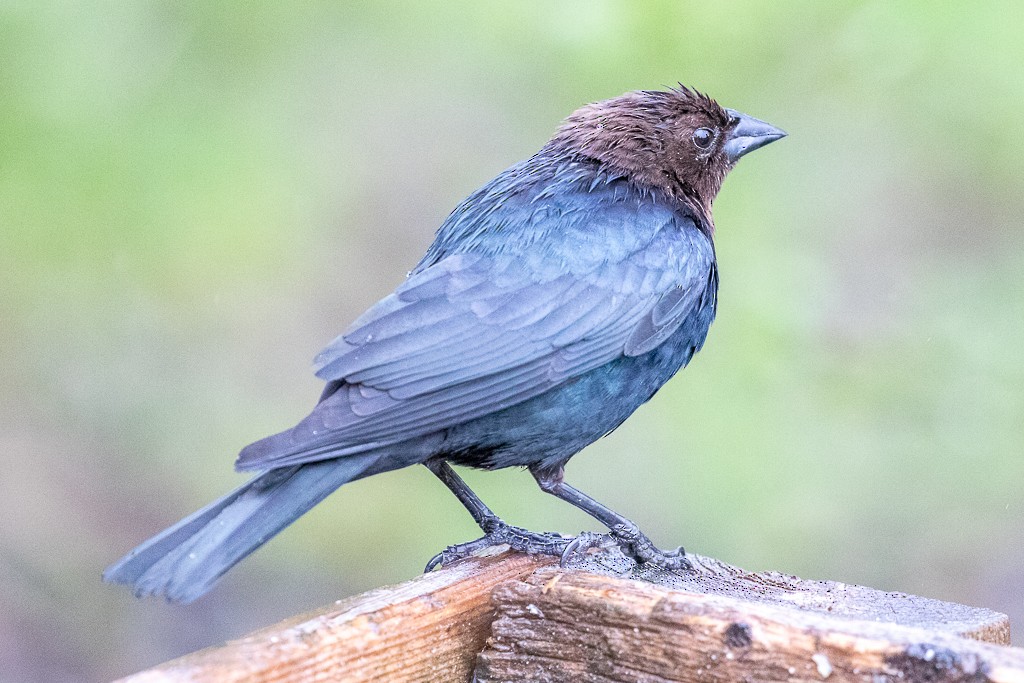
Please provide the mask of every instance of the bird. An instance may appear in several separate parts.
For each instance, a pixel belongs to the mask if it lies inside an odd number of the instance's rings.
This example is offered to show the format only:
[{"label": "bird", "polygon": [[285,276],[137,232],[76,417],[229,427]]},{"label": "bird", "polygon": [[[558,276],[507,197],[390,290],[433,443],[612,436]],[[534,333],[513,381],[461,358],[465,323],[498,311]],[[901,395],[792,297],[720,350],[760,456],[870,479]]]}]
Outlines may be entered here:
[{"label": "bird", "polygon": [[[294,427],[244,447],[236,460],[236,470],[256,473],[250,481],[139,545],[103,573],[106,581],[131,586],[137,596],[160,596],[171,602],[188,603],[208,592],[224,573],[345,483],[411,465],[424,465],[457,497],[484,533],[480,539],[447,547],[428,563],[427,570],[451,563],[490,544],[505,544],[518,551],[566,556],[608,543],[636,562],[674,570],[690,569],[684,550],[661,550],[630,520],[565,482],[564,467],[572,456],[621,425],[702,348],[717,310],[718,274],[712,204],[726,176],[741,157],[787,134],[770,124],[721,105],[707,95],[682,85],[661,90],[638,90],[582,106],[566,118],[537,153],[502,172],[463,200],[443,222],[422,259],[393,292],[371,307],[315,357],[316,375],[326,383],[314,410]],[[576,537],[530,531],[502,521],[461,479],[451,465],[483,469],[527,468],[542,490],[586,512],[609,530],[606,534],[582,533]]]}]

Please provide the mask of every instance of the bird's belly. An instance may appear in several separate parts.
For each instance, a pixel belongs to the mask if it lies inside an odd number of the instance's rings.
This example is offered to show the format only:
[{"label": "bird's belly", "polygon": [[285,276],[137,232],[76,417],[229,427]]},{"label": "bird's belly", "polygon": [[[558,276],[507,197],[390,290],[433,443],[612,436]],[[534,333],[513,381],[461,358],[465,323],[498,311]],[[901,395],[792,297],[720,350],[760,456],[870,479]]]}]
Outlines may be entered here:
[{"label": "bird's belly", "polygon": [[448,430],[441,455],[458,464],[487,469],[537,465],[548,467],[562,465],[574,454],[616,428],[646,401],[686,363],[700,344],[691,338],[679,344],[671,340],[645,355],[617,359],[530,400]]}]

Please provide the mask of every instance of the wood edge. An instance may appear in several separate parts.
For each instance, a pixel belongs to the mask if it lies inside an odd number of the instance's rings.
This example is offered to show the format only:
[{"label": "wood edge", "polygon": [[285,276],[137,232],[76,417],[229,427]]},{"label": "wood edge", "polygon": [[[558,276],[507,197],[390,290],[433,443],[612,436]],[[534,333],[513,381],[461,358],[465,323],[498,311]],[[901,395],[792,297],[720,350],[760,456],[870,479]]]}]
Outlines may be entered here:
[{"label": "wood edge", "polygon": [[[507,641],[508,633],[518,633],[526,643],[544,642],[547,648],[559,649],[563,645],[543,637],[574,632],[573,624],[585,622],[590,629],[609,629],[594,640],[607,644],[631,630],[656,640],[658,631],[675,635],[663,641],[673,647],[692,640],[699,655],[722,649],[718,663],[710,663],[707,673],[714,667],[736,666],[733,653],[759,648],[763,652],[786,653],[792,662],[789,670],[823,671],[840,673],[832,680],[910,680],[1024,683],[1024,649],[915,627],[806,612],[796,607],[757,603],[733,597],[683,591],[634,580],[611,581],[603,574],[542,568],[524,579],[500,584],[491,595],[497,609],[490,641],[477,658],[477,674],[481,683],[512,680],[490,675],[494,663],[514,664],[524,671],[543,671],[544,652]],[[548,620],[556,624],[568,614],[573,617],[557,627],[523,630],[523,623]],[[557,677],[573,667],[555,659],[550,674]],[[773,680],[760,671],[743,671],[754,680]],[[686,677],[669,678],[663,670],[664,680],[692,680]],[[529,681],[546,679],[523,676]]]},{"label": "wood edge", "polygon": [[323,636],[325,631],[332,632],[361,627],[366,617],[387,611],[392,612],[417,601],[429,600],[436,593],[460,589],[460,599],[485,605],[490,609],[490,595],[495,585],[525,577],[539,568],[556,561],[554,558],[513,553],[500,546],[441,569],[398,584],[377,588],[289,618],[236,639],[187,654],[118,680],[114,683],[154,683],[158,681],[183,681],[206,680],[204,672],[225,671],[233,667],[238,667],[238,675],[227,679],[220,676],[208,680],[257,680],[260,672],[280,665],[283,650],[289,644],[305,640],[310,633]]}]

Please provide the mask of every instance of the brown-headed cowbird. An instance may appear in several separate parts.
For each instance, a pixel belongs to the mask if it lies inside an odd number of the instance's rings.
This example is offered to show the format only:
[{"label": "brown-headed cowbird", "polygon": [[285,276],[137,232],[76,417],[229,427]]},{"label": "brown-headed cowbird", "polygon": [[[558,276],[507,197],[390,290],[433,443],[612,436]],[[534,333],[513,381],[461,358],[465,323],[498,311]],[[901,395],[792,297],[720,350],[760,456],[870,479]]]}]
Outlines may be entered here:
[{"label": "brown-headed cowbird", "polygon": [[708,97],[681,86],[668,91],[639,91],[584,106],[570,115],[538,153],[508,169],[464,200],[443,223],[425,256],[396,291],[373,306],[316,357],[317,374],[327,384],[313,412],[293,428],[243,448],[235,467],[259,473],[251,481],[140,545],[105,572],[105,580],[132,585],[137,595],[158,595],[186,603],[204,594],[226,571],[344,483],[413,464],[425,464],[457,496],[486,534],[479,540],[446,549],[427,566],[449,562],[489,543],[504,543],[524,552],[569,553],[594,543],[594,534],[571,538],[511,527],[490,511],[449,466],[449,462],[484,469],[527,467],[542,489],[584,510],[610,529],[609,537],[634,559],[676,569],[689,566],[682,551],[661,552],[629,521],[563,481],[563,466],[578,451],[616,428],[700,350],[716,312],[717,276],[711,205],[726,175],[741,156],[786,135],[766,123],[722,107]]}]

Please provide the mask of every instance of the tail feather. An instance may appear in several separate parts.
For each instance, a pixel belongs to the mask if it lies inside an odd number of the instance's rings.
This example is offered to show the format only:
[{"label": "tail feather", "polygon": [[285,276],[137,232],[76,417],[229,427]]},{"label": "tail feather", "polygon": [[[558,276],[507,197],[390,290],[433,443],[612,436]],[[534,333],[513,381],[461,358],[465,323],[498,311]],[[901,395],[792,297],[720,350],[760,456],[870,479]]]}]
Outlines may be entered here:
[{"label": "tail feather", "polygon": [[140,545],[104,572],[104,581],[132,585],[137,596],[160,595],[174,602],[189,603],[206,593],[225,572],[343,484],[389,467],[380,467],[383,454],[373,452],[268,471]]}]

